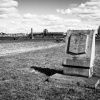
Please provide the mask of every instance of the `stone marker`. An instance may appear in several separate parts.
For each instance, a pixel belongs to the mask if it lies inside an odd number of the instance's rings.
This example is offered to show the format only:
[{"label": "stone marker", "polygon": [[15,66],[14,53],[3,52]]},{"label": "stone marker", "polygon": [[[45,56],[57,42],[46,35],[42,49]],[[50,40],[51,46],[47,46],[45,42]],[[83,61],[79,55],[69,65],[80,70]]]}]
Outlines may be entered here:
[{"label": "stone marker", "polygon": [[93,73],[93,68],[95,56],[95,31],[93,30],[69,30],[67,34],[66,41],[66,47],[65,51],[66,55],[66,58],[63,62],[63,70],[64,74],[71,75],[75,75],[88,77],[92,77]]},{"label": "stone marker", "polygon": [[48,80],[51,82],[53,82],[57,84],[65,86],[68,85],[78,86],[88,88],[96,89],[100,89],[99,85],[100,81],[99,79],[97,79],[99,78],[94,76],[90,78],[82,77],[72,76],[64,75],[56,73],[57,74],[55,74],[51,76],[50,76]]},{"label": "stone marker", "polygon": [[[51,76],[50,76],[48,80],[55,83],[63,85],[63,86],[68,85],[73,85],[85,87],[89,88],[100,89],[100,80],[94,75],[93,74],[93,68],[95,56],[95,32],[97,31],[91,30],[69,30],[67,34],[66,41],[66,47],[65,51],[66,55],[66,59],[63,62],[63,73],[66,75],[59,74],[57,73]],[[85,77],[82,77],[83,76]],[[90,78],[87,78],[88,77]]]}]

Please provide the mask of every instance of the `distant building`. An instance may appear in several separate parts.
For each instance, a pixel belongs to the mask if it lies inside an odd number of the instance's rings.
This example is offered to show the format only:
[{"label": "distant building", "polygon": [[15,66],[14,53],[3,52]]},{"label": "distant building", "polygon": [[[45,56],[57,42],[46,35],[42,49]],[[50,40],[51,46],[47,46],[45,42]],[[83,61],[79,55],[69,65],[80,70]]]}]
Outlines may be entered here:
[{"label": "distant building", "polygon": [[48,31],[49,30],[45,29],[44,28],[43,33],[45,37],[46,35],[48,32]]},{"label": "distant building", "polygon": [[3,35],[5,35],[7,33],[1,32],[0,34]]}]

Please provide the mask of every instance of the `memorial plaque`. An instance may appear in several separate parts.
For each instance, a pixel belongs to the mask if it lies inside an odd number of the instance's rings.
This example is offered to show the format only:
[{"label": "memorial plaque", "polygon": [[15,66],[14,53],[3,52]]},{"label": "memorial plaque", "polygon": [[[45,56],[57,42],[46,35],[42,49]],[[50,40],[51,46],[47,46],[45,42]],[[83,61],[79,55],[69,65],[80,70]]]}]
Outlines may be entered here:
[{"label": "memorial plaque", "polygon": [[79,75],[89,77],[91,77],[93,73],[93,69],[95,54],[95,32],[97,31],[93,30],[70,30],[67,32],[66,43],[66,47],[65,51],[66,55],[66,59],[63,62],[63,67],[64,65],[63,70],[64,74]]},{"label": "memorial plaque", "polygon": [[86,35],[79,33],[77,34],[73,34],[70,36],[70,40],[69,51],[70,53],[79,54],[84,54],[86,51],[86,47],[87,35]]}]

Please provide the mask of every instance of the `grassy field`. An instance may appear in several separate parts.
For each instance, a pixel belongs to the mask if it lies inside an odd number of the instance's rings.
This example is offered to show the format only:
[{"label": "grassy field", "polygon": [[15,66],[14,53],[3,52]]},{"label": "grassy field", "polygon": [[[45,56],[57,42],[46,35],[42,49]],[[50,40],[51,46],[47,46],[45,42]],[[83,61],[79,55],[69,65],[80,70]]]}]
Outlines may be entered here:
[{"label": "grassy field", "polygon": [[[61,64],[63,59],[65,58],[65,54],[64,49],[65,51],[65,45],[61,46],[48,49],[43,50],[31,51],[26,53],[22,53],[14,55],[4,56],[0,57],[0,100],[100,100],[100,90],[90,89],[91,88],[78,87],[69,85],[63,86],[62,84],[58,84],[50,82],[47,80],[49,76],[55,73],[62,73],[62,68]],[[94,68],[94,74],[99,77],[100,77],[100,67],[99,69],[100,61],[100,41],[96,41],[96,58]]]},{"label": "grassy field", "polygon": [[13,54],[25,52],[32,51],[40,49],[42,49],[54,46],[58,45],[56,42],[52,41],[34,41],[30,40],[28,41],[1,41],[0,44],[0,56],[10,55]]}]

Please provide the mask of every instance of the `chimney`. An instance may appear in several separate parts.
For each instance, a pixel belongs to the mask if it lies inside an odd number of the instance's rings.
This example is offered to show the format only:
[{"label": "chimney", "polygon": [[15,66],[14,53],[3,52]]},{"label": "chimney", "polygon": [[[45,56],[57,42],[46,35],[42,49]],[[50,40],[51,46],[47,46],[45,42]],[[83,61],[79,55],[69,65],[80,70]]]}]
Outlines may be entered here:
[{"label": "chimney", "polygon": [[33,28],[31,28],[31,39],[33,39]]},{"label": "chimney", "polygon": [[33,28],[31,28],[31,34],[33,34]]}]

